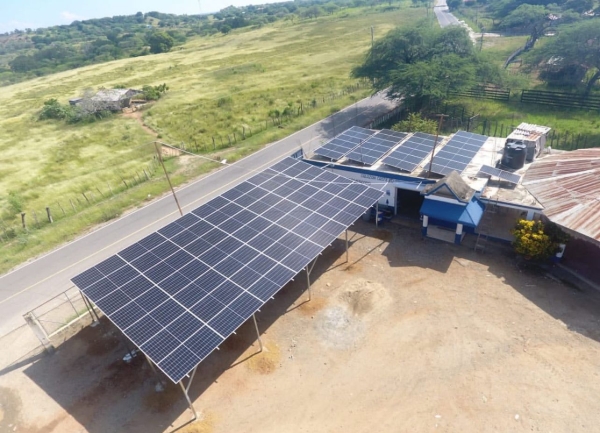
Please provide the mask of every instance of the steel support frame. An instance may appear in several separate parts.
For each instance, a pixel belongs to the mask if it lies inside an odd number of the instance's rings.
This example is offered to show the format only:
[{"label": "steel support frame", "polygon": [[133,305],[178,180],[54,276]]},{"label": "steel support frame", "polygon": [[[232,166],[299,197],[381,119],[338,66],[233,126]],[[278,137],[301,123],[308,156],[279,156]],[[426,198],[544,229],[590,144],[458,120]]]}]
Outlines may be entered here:
[{"label": "steel support frame", "polygon": [[263,350],[263,344],[260,337],[260,334],[256,318],[254,313],[252,316],[255,327],[255,328],[257,335],[257,340],[259,344],[260,349],[259,352],[262,352]]},{"label": "steel support frame", "polygon": [[307,282],[308,295],[308,300],[309,302],[312,298],[311,287],[310,275],[318,259],[318,257],[316,257],[309,270],[309,266],[308,266],[304,269],[306,270]]},{"label": "steel support frame", "polygon": [[193,416],[191,420],[192,422],[198,419],[198,415],[189,396],[189,390],[191,387],[195,374],[197,370],[198,366],[196,366],[193,370],[191,375],[187,386],[184,385],[183,378],[179,383],[190,409],[192,412]]},{"label": "steel support frame", "polygon": [[[189,381],[186,387],[184,384],[183,378],[178,384],[181,388],[185,398],[192,413],[192,417],[189,422],[193,422],[198,419],[198,415],[196,410],[193,405],[193,404],[189,395],[189,391],[193,382],[198,366],[196,366],[192,371],[191,375],[189,377]],[[148,356],[145,356],[147,361],[149,364],[153,372],[158,376],[158,373],[156,368],[151,360]],[[181,425],[174,430],[175,431],[182,427]],[[185,423],[185,425],[189,423]]]},{"label": "steel support frame", "polygon": [[346,255],[346,263],[349,263],[349,248],[348,233],[348,229],[346,229],[345,232],[345,237]]}]

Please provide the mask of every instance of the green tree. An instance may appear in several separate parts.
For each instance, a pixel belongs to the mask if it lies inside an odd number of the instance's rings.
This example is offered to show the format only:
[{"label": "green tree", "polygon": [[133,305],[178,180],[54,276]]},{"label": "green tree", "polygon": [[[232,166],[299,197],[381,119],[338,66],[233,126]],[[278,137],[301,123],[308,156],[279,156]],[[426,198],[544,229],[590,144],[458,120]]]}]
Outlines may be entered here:
[{"label": "green tree", "polygon": [[458,91],[470,88],[477,84],[486,84],[488,79],[495,78],[491,70],[494,66],[482,61],[476,52],[466,30],[461,27],[453,26],[441,29],[425,21],[413,27],[395,29],[374,45],[367,55],[364,63],[353,70],[353,76],[368,78],[374,81],[374,87],[378,90],[388,89],[389,96],[396,98],[403,97],[416,103],[417,110],[426,99],[443,99],[449,91]]},{"label": "green tree", "polygon": [[428,119],[422,117],[421,113],[409,113],[408,118],[395,124],[392,128],[392,130],[400,132],[421,132],[431,134],[435,134],[437,130],[437,121]]},{"label": "green tree", "polygon": [[64,106],[58,102],[59,101],[53,98],[48,100],[44,102],[44,105],[39,115],[39,120],[46,120],[50,119],[61,120],[67,120],[73,115],[73,111],[71,106]]},{"label": "green tree", "polygon": [[168,34],[164,32],[156,31],[151,34],[148,39],[148,43],[150,46],[150,52],[154,54],[162,53],[170,51],[174,44],[173,38]]},{"label": "green tree", "polygon": [[530,34],[530,41],[527,42],[532,47],[540,36],[542,36],[544,31],[551,22],[548,18],[549,12],[545,6],[541,5],[522,4],[506,16],[500,23],[500,28],[507,29],[522,29]]},{"label": "green tree", "polygon": [[10,67],[13,72],[17,72],[21,73],[30,71],[35,69],[39,66],[36,60],[32,56],[26,55],[20,55],[13,59],[9,64]]},{"label": "green tree", "polygon": [[550,57],[559,58],[563,66],[572,65],[577,65],[588,69],[589,75],[585,91],[587,95],[593,88],[600,78],[600,26],[597,19],[579,23],[567,28],[560,32],[558,36],[549,40],[543,47],[535,52],[530,61],[531,63],[538,64],[545,63]]},{"label": "green tree", "polygon": [[449,9],[450,10],[454,10],[461,6],[463,2],[462,0],[447,0],[447,5]]}]

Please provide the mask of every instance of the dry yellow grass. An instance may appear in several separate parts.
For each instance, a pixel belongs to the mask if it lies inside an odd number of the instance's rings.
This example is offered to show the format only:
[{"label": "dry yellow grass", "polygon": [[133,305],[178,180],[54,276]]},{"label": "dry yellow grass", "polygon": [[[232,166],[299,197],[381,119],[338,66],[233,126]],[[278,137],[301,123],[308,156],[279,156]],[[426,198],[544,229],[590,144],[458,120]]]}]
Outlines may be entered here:
[{"label": "dry yellow grass", "polygon": [[[157,180],[146,182],[143,170],[150,171],[153,158],[152,136],[136,118],[119,116],[92,124],[70,125],[52,121],[38,122],[36,116],[45,101],[53,97],[63,103],[87,89],[110,88],[118,84],[136,88],[146,84],[168,83],[170,90],[166,96],[144,112],[143,121],[158,133],[161,140],[175,144],[200,145],[212,152],[212,136],[219,146],[221,136],[228,145],[227,136],[243,129],[252,130],[253,136],[229,149],[216,149],[231,161],[330,114],[333,106],[340,107],[368,94],[370,89],[364,88],[352,95],[322,104],[290,122],[285,129],[272,128],[256,135],[271,110],[297,109],[354,83],[349,74],[352,67],[360,62],[371,43],[370,26],[375,26],[378,38],[394,27],[424,15],[424,10],[408,8],[385,12],[379,8],[345,9],[341,14],[296,23],[280,22],[259,29],[239,31],[207,38],[195,38],[170,53],[122,60],[86,67],[36,79],[0,89],[0,242],[0,272],[73,237],[97,223],[116,217],[126,208],[142,202],[149,194],[153,197],[166,190],[166,183]],[[180,183],[210,169],[206,164],[198,164],[194,169],[180,171],[175,181]],[[30,231],[5,232],[2,227],[19,227],[19,205],[27,212]],[[50,206],[56,220],[62,220],[63,225],[44,226],[45,206]],[[121,176],[129,184],[139,182],[143,185],[123,193],[124,185]],[[37,214],[41,227],[34,226],[33,211]],[[170,170],[177,170],[177,161],[170,161]],[[8,200],[10,192],[16,194],[16,200]],[[105,203],[91,208],[87,198],[93,203]]]}]

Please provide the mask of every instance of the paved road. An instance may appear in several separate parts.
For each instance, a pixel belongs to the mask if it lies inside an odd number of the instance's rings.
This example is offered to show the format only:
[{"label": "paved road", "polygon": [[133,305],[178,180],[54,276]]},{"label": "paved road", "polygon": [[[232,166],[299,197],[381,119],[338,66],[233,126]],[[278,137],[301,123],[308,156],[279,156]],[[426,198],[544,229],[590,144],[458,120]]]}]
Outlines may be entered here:
[{"label": "paved road", "polygon": [[442,28],[452,25],[460,25],[460,24],[456,17],[450,12],[445,0],[437,0],[434,10],[436,16],[439,23]]},{"label": "paved road", "polygon": [[[169,195],[92,232],[0,278],[0,336],[23,324],[22,315],[72,286],[70,278],[112,255],[177,218],[178,214],[173,198]],[[263,149],[229,166],[224,166],[219,170],[179,189],[177,193],[184,212],[188,212],[252,175],[254,170],[261,170],[302,148],[316,148],[320,142],[353,125],[366,125],[374,118],[391,110],[395,105],[378,95],[360,101],[329,117]]]}]

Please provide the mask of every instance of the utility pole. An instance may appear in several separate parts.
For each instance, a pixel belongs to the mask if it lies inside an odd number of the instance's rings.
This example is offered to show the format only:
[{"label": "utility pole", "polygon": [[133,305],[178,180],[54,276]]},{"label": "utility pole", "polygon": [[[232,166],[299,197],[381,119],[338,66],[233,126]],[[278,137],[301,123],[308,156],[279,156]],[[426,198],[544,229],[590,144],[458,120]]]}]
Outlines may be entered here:
[{"label": "utility pole", "polygon": [[447,115],[442,114],[438,114],[435,116],[439,117],[438,128],[437,127],[436,135],[434,143],[432,150],[431,155],[428,172],[428,176],[426,177],[430,178],[431,177],[432,165],[434,157],[434,153],[436,148],[440,132],[442,127],[444,117],[450,117]]},{"label": "utility pole", "polygon": [[183,213],[177,197],[172,184],[164,163],[162,156],[162,149],[159,149],[158,144],[159,143],[155,141],[154,143],[157,154],[168,182],[179,211],[180,215],[183,216]]}]

